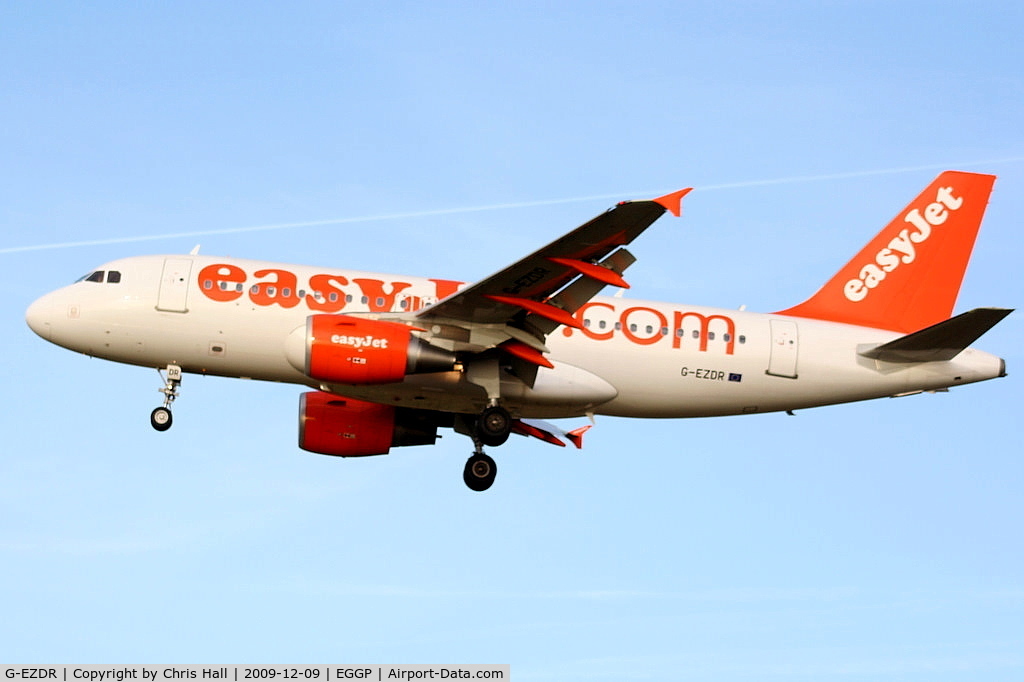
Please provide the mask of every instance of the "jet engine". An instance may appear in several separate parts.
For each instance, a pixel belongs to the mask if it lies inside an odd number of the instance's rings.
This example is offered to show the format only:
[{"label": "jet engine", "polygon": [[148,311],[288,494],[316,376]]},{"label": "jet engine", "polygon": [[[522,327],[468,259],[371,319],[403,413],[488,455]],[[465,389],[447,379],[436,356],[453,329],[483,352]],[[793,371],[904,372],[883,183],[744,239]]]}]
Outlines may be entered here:
[{"label": "jet engine", "polygon": [[345,457],[355,457],[387,454],[391,447],[435,444],[437,436],[437,424],[431,420],[431,413],[366,402],[317,391],[304,393],[300,397],[299,422],[299,447],[314,453]]},{"label": "jet engine", "polygon": [[308,317],[306,325],[293,331],[286,341],[286,355],[290,364],[310,377],[323,382],[354,385],[382,384],[399,382],[408,374],[449,371],[454,367],[456,359],[454,354],[430,344],[413,335],[411,327],[396,323],[344,315],[322,314]]}]

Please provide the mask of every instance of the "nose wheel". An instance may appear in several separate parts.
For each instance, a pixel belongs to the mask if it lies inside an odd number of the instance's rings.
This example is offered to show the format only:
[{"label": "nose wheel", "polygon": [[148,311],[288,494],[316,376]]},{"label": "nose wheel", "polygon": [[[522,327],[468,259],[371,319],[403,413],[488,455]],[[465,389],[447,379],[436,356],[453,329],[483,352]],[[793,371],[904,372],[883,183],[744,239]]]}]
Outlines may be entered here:
[{"label": "nose wheel", "polygon": [[166,431],[171,427],[173,419],[171,411],[167,408],[162,406],[154,409],[151,414],[151,426],[158,431]]},{"label": "nose wheel", "polygon": [[165,370],[157,370],[164,381],[164,386],[158,391],[165,395],[164,404],[152,411],[150,419],[151,425],[157,431],[165,431],[169,429],[173,422],[171,410],[171,405],[177,397],[182,378],[182,371],[180,366],[171,364],[167,366]]}]

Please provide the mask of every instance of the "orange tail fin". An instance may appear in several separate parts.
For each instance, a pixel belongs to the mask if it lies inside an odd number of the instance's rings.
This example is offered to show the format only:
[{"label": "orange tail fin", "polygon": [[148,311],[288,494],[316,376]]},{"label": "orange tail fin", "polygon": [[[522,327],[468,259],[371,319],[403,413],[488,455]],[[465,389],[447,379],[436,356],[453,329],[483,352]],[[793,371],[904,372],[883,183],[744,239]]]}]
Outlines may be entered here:
[{"label": "orange tail fin", "polygon": [[909,333],[948,319],[951,315],[996,176],[953,171],[946,171],[941,174],[848,263],[808,300],[779,314],[833,321]]}]

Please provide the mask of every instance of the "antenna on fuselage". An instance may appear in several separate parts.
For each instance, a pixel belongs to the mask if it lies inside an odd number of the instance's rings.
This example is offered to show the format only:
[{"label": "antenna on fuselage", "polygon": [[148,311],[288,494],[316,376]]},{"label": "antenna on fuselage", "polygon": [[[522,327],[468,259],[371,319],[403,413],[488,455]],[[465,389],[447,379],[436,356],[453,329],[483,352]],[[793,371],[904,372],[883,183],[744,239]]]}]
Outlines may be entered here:
[{"label": "antenna on fuselage", "polygon": [[197,244],[190,252],[189,255],[190,255],[194,256],[199,254],[201,244]]}]

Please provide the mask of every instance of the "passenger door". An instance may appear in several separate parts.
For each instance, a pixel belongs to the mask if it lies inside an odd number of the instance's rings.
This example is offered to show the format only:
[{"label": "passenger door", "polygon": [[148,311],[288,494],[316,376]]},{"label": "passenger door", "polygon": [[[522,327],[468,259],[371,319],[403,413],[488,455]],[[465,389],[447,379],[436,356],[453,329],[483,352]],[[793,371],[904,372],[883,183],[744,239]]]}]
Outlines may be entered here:
[{"label": "passenger door", "polygon": [[192,260],[185,258],[167,258],[164,262],[156,309],[162,311],[188,313],[187,302],[188,284],[190,279]]}]

